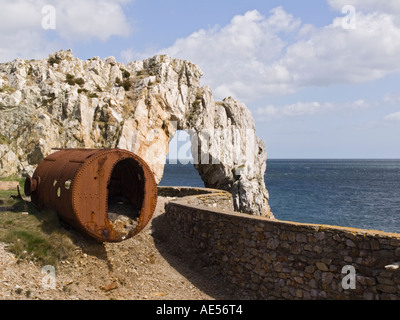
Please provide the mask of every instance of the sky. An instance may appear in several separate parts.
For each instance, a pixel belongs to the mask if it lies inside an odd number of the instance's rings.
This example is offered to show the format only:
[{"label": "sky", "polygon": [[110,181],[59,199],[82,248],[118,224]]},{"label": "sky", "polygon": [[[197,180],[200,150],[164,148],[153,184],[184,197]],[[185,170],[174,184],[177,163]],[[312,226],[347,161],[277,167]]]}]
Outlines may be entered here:
[{"label": "sky", "polygon": [[254,117],[258,136],[265,141],[269,158],[400,158],[400,1],[392,0],[269,0],[212,0],[195,1],[181,0],[70,0],[0,0],[0,62],[7,62],[16,58],[41,59],[60,49],[70,49],[77,58],[86,59],[96,56],[103,58],[111,56],[124,63],[161,54],[190,61],[200,66],[204,74],[201,84],[211,87],[216,101],[231,96],[246,104]]}]

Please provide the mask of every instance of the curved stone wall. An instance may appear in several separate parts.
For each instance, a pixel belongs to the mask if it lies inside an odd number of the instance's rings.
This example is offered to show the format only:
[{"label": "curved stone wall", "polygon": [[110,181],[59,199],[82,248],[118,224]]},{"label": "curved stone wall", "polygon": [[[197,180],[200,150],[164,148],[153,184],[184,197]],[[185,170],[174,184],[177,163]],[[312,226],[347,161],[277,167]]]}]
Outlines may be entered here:
[{"label": "curved stone wall", "polygon": [[[235,284],[239,289],[248,292],[256,299],[377,299],[381,300],[392,299],[400,300],[400,234],[387,233],[378,231],[323,225],[298,223],[275,220],[233,212],[230,208],[230,194],[223,191],[208,189],[201,194],[201,189],[184,188],[184,197],[173,200],[166,204],[165,211],[166,216],[177,235],[184,238],[192,253],[207,264],[218,266],[221,274],[231,283]],[[161,194],[166,195],[170,192],[176,192],[176,188],[159,188]]]}]

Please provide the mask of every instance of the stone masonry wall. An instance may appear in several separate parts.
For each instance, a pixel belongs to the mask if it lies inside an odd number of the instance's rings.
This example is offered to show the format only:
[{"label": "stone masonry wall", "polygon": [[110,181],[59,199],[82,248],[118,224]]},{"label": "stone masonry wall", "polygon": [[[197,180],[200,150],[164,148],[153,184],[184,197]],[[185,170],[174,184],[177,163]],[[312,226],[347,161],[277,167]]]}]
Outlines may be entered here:
[{"label": "stone masonry wall", "polygon": [[[204,263],[217,266],[226,279],[240,289],[251,293],[255,299],[376,299],[382,300],[391,299],[400,300],[400,271],[398,261],[400,261],[400,235],[376,231],[321,225],[286,222],[247,215],[199,204],[197,199],[221,198],[226,203],[227,193],[219,193],[188,197],[169,202],[166,206],[166,215],[177,234],[185,238],[192,253],[198,256]],[[354,280],[355,288],[343,289],[342,282],[349,283],[350,274],[342,269],[346,266],[352,266],[356,272]]]}]

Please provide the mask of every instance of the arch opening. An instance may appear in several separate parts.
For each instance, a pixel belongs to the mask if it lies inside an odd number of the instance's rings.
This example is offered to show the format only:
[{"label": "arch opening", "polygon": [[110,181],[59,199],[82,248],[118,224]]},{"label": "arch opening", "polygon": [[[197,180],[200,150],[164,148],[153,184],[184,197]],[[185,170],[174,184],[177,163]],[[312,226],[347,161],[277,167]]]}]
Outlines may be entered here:
[{"label": "arch opening", "polygon": [[161,186],[177,186],[200,187],[204,187],[204,182],[194,166],[197,160],[192,153],[192,143],[190,134],[184,130],[177,130],[175,134],[169,143],[169,151],[164,168],[163,176],[159,184]]},{"label": "arch opening", "polygon": [[144,171],[136,160],[129,158],[117,162],[112,171],[107,188],[108,190],[107,213],[108,219],[116,231],[120,232],[122,236],[127,236],[131,231],[137,227],[144,200],[145,178]]}]

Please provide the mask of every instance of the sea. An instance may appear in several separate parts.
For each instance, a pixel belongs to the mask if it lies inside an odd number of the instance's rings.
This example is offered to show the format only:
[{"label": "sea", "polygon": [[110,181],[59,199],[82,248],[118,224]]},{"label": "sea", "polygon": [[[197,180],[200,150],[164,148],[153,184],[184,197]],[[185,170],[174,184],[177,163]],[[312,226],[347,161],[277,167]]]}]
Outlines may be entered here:
[{"label": "sea", "polygon": [[[278,220],[308,223],[333,225],[400,233],[400,160],[342,160],[321,160],[269,159],[264,179],[270,196],[269,204],[274,215]],[[166,164],[160,186],[183,186],[204,187],[202,180],[192,164],[181,164],[178,160],[178,164]]]}]

